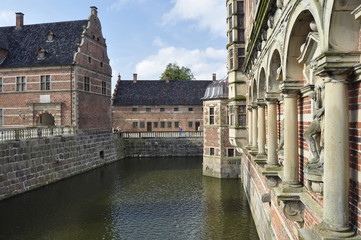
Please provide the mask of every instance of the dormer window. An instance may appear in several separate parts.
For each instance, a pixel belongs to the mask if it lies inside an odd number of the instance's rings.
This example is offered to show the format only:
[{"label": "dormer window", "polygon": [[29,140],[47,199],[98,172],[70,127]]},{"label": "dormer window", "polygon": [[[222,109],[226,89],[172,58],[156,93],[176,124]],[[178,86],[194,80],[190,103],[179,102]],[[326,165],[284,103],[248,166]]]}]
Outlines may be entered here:
[{"label": "dormer window", "polygon": [[47,34],[47,42],[52,42],[54,39],[54,33],[51,31],[50,30]]},{"label": "dormer window", "polygon": [[40,49],[39,49],[37,57],[38,60],[42,60],[45,59],[45,55],[46,51],[42,48]]}]

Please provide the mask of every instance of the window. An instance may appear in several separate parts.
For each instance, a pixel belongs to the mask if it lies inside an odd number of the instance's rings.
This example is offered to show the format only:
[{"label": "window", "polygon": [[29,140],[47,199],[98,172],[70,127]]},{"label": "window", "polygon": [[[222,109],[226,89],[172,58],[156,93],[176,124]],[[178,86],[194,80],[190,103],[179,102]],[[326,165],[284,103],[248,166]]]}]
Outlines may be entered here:
[{"label": "window", "polygon": [[54,33],[51,31],[49,31],[47,35],[47,42],[52,42],[54,38]]},{"label": "window", "polygon": [[211,156],[215,155],[214,150],[214,148],[210,148],[210,155],[213,155]]},{"label": "window", "polygon": [[3,92],[3,80],[4,79],[0,78],[0,92]]},{"label": "window", "polygon": [[179,110],[179,108],[174,108],[174,112],[180,111]]},{"label": "window", "polygon": [[151,108],[146,108],[146,112],[151,112]]},{"label": "window", "polygon": [[228,11],[228,15],[231,16],[232,14],[232,4],[231,4],[227,7],[229,7]]},{"label": "window", "polygon": [[92,61],[91,57],[88,57],[88,62],[91,63]]},{"label": "window", "polygon": [[238,125],[241,126],[246,126],[246,106],[244,105],[240,106],[239,105],[238,118]]},{"label": "window", "polygon": [[194,108],[190,107],[189,106],[188,111],[193,111],[193,109]]},{"label": "window", "polygon": [[38,52],[37,59],[39,60],[43,60],[45,57],[45,51],[42,47]]},{"label": "window", "polygon": [[50,75],[43,75],[45,76],[41,76],[41,90],[50,90]]},{"label": "window", "polygon": [[188,122],[188,127],[191,128],[193,127],[193,122],[189,121],[191,122]]},{"label": "window", "polygon": [[160,112],[164,112],[165,110],[165,108],[160,108]]},{"label": "window", "polygon": [[145,122],[140,122],[140,128],[145,128]]},{"label": "window", "polygon": [[0,126],[3,125],[3,111],[4,110],[0,109]]},{"label": "window", "polygon": [[174,128],[179,128],[179,122],[174,122]]},{"label": "window", "polygon": [[232,126],[236,125],[235,124],[234,108],[234,106],[230,106],[229,109],[229,124]]},{"label": "window", "polygon": [[100,62],[100,66],[102,69],[103,65],[103,62]]},{"label": "window", "polygon": [[106,82],[104,81],[102,81],[102,94],[106,95]]},{"label": "window", "polygon": [[132,108],[132,112],[137,112],[137,108]]},{"label": "window", "polygon": [[244,16],[237,16],[238,26],[239,27],[244,28]]},{"label": "window", "polygon": [[239,30],[238,33],[238,41],[243,42],[245,42],[244,33],[244,31],[243,30]]},{"label": "window", "polygon": [[237,1],[237,12],[240,13],[244,13],[244,6],[243,1]]},{"label": "window", "polygon": [[172,122],[167,122],[167,126],[168,128],[172,128]]},{"label": "window", "polygon": [[24,77],[17,77],[17,91],[25,91],[26,89],[26,78]]},{"label": "window", "polygon": [[165,122],[163,120],[161,123],[160,121],[160,126],[161,128],[165,128]]},{"label": "window", "polygon": [[234,157],[234,153],[235,153],[233,148],[229,148],[227,152],[227,156],[230,157]]},{"label": "window", "polygon": [[90,81],[89,77],[84,77],[84,91],[90,91]]},{"label": "window", "polygon": [[133,128],[138,128],[138,122],[133,122],[132,124]]},{"label": "window", "polygon": [[209,123],[210,125],[214,124],[214,107],[210,107],[209,112]]},{"label": "window", "polygon": [[154,122],[153,124],[154,128],[158,128],[158,122]]}]

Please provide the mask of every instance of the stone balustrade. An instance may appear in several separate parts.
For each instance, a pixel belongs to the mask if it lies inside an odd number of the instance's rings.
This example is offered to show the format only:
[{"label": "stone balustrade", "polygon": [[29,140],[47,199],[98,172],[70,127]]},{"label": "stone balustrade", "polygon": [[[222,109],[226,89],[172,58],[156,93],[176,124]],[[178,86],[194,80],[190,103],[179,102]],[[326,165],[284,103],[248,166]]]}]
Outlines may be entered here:
[{"label": "stone balustrade", "polygon": [[75,126],[54,126],[50,127],[37,127],[15,128],[0,128],[0,141],[7,141],[25,139],[30,139],[35,138],[46,137],[64,135],[73,135],[75,132]]},{"label": "stone balustrade", "polygon": [[203,138],[203,132],[201,131],[181,131],[183,132],[177,131],[154,131],[152,132],[115,132],[115,134],[117,134],[122,138]]}]

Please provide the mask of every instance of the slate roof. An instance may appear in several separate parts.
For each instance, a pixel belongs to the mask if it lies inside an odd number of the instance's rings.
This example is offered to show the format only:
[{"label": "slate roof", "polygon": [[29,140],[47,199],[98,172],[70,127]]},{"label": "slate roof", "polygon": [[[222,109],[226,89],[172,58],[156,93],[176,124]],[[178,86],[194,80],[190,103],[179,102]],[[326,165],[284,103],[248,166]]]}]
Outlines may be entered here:
[{"label": "slate roof", "polygon": [[[0,68],[14,68],[19,67],[42,66],[68,65],[73,63],[73,57],[77,50],[77,45],[81,40],[81,35],[83,31],[83,26],[87,26],[88,20],[79,20],[77,21],[59,22],[29,25],[25,25],[20,28],[15,28],[15,26],[7,27],[0,27],[0,47],[5,48],[10,51],[6,59],[0,66]],[[41,60],[37,59],[38,50],[42,48],[45,50],[45,59]],[[54,40],[51,42],[47,42],[47,35],[50,30],[54,33]]]},{"label": "slate roof", "polygon": [[204,95],[203,100],[216,99],[227,99],[228,97],[228,77],[225,78],[217,81],[212,82],[207,88]]},{"label": "slate roof", "polygon": [[187,81],[179,80],[173,80],[168,82],[160,80],[144,80],[133,83],[133,81],[122,81],[119,82],[118,87],[115,91],[113,106],[145,105],[201,105],[203,104],[201,99],[204,95],[206,89],[212,81],[203,81],[191,80]]}]

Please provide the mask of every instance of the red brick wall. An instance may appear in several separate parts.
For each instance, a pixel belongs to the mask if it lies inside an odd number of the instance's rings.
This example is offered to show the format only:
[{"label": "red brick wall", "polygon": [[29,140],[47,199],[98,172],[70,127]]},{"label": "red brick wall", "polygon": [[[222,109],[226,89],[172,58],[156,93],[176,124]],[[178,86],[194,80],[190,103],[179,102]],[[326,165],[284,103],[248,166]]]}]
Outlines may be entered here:
[{"label": "red brick wall", "polygon": [[[179,105],[175,106],[169,105],[162,106],[113,106],[112,115],[113,113],[113,128],[119,128],[123,131],[147,131],[147,122],[152,122],[152,131],[179,131],[179,128],[174,125],[175,122],[179,122],[179,126],[181,127],[183,131],[196,131],[196,122],[200,122],[200,130],[203,130],[203,118],[202,106],[191,106]],[[133,122],[138,122],[138,128],[133,128]],[[145,122],[145,128],[140,128],[140,122]],[[165,122],[165,128],[161,128],[161,122]],[[172,122],[172,127],[168,129],[168,122]],[[158,122],[158,127],[154,128],[154,122]],[[136,112],[132,112],[132,108],[136,108],[138,110]],[[150,108],[152,112],[146,112],[146,108]],[[160,108],[164,108],[164,112],[160,112]],[[192,122],[192,127],[189,127],[189,122]],[[174,111],[174,108],[178,108],[179,111]],[[189,108],[193,108],[193,111],[189,111]]]}]

